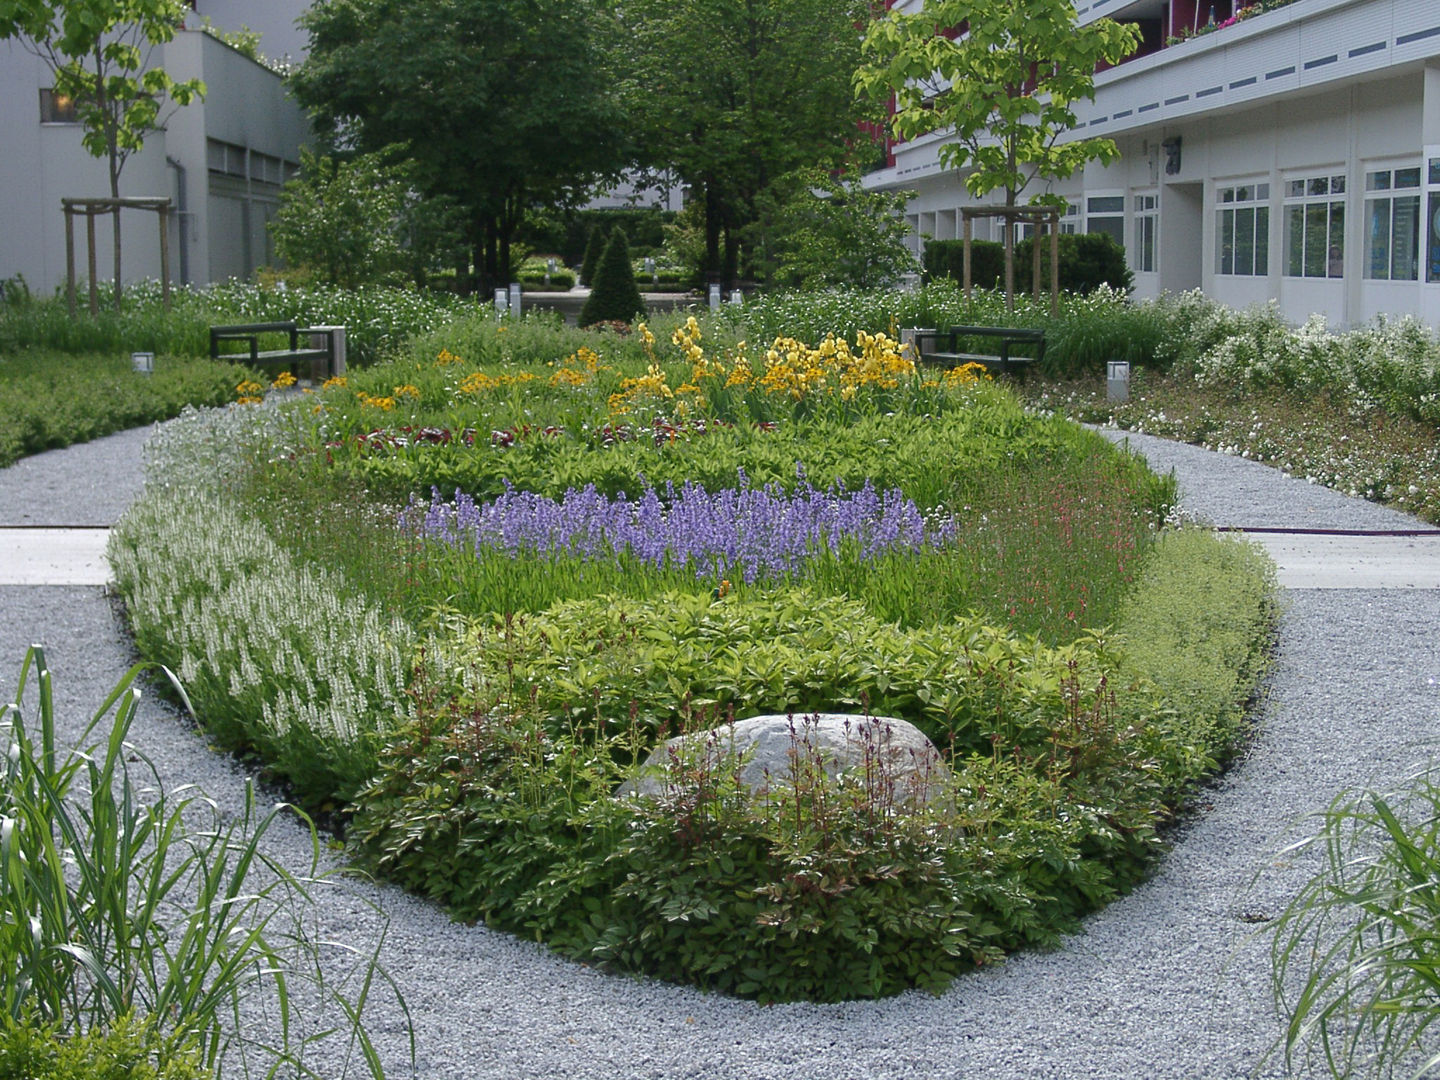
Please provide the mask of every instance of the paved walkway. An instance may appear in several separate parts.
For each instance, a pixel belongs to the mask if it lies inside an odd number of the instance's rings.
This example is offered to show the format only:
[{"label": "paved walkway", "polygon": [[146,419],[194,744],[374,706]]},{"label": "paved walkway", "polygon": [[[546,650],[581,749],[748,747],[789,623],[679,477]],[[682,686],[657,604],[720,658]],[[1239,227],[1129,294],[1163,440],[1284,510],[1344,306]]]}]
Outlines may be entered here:
[{"label": "paved walkway", "polygon": [[[1278,1031],[1270,1003],[1268,944],[1253,922],[1278,912],[1308,870],[1302,861],[1278,854],[1337,793],[1354,784],[1394,785],[1431,754],[1440,714],[1440,593],[1412,571],[1385,589],[1345,585],[1361,558],[1331,552],[1324,559],[1325,587],[1291,587],[1282,624],[1280,652],[1253,748],[1203,794],[1203,805],[1152,879],[1097,915],[1060,952],[1022,955],[962,981],[940,998],[914,993],[880,1002],[762,1007],[655,982],[610,977],[556,958],[533,944],[481,928],[456,926],[434,907],[388,888],[327,890],[316,896],[315,927],[332,940],[363,944],[385,934],[383,957],[407,997],[416,1026],[420,1076],[433,1080],[567,1076],[789,1080],[843,1077],[1203,1080],[1281,1075],[1276,1063],[1259,1064]],[[43,640],[48,648],[63,739],[80,726],[135,657],[104,591],[95,585],[0,584],[0,695],[9,696],[24,647]],[[1395,531],[1420,523],[1322,489],[1302,490],[1262,466],[1152,439],[1130,440],[1161,470],[1175,468],[1187,508],[1219,525]],[[138,489],[141,434],[132,432],[30,459],[0,473],[0,526],[108,526]],[[196,781],[225,808],[239,809],[242,787],[238,766],[214,754],[167,707],[147,698],[131,735],[136,746],[156,763],[166,787]],[[403,1077],[403,1028],[382,1013],[371,1030],[394,1075]],[[302,829],[272,833],[275,857],[297,865],[308,848]],[[1398,566],[1417,566],[1432,556],[1428,544],[1403,549]],[[388,924],[361,902],[381,904]]]}]

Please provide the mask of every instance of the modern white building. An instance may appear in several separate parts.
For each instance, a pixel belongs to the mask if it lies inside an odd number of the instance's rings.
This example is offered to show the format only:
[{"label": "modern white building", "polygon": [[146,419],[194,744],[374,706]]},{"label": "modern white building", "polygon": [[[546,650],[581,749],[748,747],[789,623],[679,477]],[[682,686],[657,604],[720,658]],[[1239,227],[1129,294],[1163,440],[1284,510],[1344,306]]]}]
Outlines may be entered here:
[{"label": "modern white building", "polygon": [[[239,30],[243,24],[261,33],[260,51],[279,58],[302,43],[293,18],[307,5],[292,0],[202,1],[172,42],[156,49],[155,62],[178,80],[200,77],[207,86],[205,101],[176,110],[127,162],[121,176],[122,196],[170,197],[169,270],[175,283],[203,283],[245,276],[275,260],[267,226],[278,206],[280,185],[298,169],[299,148],[310,138],[305,113],[287,97],[281,76],[199,29],[202,14],[220,29]],[[80,128],[53,93],[50,69],[18,41],[0,42],[0,148],[0,280],[22,274],[33,291],[48,292],[66,280],[66,247],[61,198],[97,198],[109,195],[106,163],[84,151]],[[159,233],[152,212],[123,210],[124,279],[158,278],[161,269]],[[96,220],[97,278],[111,277],[111,227],[108,217]],[[86,266],[84,219],[76,220],[76,263],[82,277]]]},{"label": "modern white building", "polygon": [[[1243,0],[1078,0],[1080,22],[1106,17],[1139,23],[1146,41],[1139,55],[1095,77],[1095,102],[1079,104],[1075,137],[1102,135],[1116,140],[1122,157],[1049,187],[1068,202],[1067,231],[1108,231],[1125,245],[1140,297],[1199,287],[1219,301],[1238,306],[1275,299],[1286,317],[1298,322],[1318,311],[1339,327],[1364,323],[1379,314],[1416,315],[1440,327],[1440,0],[1300,0],[1226,25]],[[937,133],[892,147],[889,166],[867,177],[867,186],[916,190],[907,213],[917,255],[926,237],[949,239],[961,236],[960,208],[975,203],[964,191],[961,172],[940,168],[938,150],[946,135]],[[898,0],[897,9],[920,9],[920,0]]]}]

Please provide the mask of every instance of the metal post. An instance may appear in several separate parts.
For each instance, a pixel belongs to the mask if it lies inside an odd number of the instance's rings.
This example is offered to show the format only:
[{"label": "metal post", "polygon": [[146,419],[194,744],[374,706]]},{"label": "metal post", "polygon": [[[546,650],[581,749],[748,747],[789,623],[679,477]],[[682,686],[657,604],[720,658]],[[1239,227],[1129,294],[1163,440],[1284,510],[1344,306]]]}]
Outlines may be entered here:
[{"label": "metal post", "polygon": [[1058,211],[1052,222],[1051,237],[1051,317],[1058,317],[1058,277],[1059,255],[1059,218]]},{"label": "metal post", "polygon": [[964,296],[967,302],[971,299],[972,283],[971,249],[973,225],[971,216],[962,210],[963,224],[963,251],[962,256],[963,272],[962,276]]},{"label": "metal post", "polygon": [[1041,287],[1041,242],[1044,235],[1044,227],[1041,218],[1037,217],[1032,222],[1032,295],[1036,303],[1040,301]]},{"label": "metal post", "polygon": [[170,309],[170,288],[168,226],[168,205],[162,203],[158,208],[158,213],[160,225],[160,254],[162,289],[162,309],[168,313]]}]

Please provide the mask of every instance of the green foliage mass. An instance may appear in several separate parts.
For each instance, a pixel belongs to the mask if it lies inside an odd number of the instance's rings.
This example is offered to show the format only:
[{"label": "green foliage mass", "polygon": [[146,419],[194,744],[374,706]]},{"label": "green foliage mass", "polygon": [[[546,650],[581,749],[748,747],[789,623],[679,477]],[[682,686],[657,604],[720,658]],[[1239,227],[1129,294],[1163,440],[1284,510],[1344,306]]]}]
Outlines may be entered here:
[{"label": "green foliage mass", "polygon": [[[1053,943],[1078,915],[1115,896],[1146,871],[1159,827],[1192,783],[1236,745],[1240,706],[1253,689],[1272,614],[1267,572],[1253,551],[1196,533],[1168,539],[1159,547],[1114,640],[1145,640],[1148,651],[1134,655],[1097,636],[1054,650],[971,619],[928,631],[906,632],[876,620],[856,602],[789,589],[749,600],[671,595],[644,601],[602,596],[522,618],[452,623],[454,682],[424,681],[416,687],[416,720],[396,734],[362,800],[351,838],[361,859],[467,917],[533,934],[571,956],[768,1000],[834,1000],[887,994],[912,986],[939,991],[957,974],[1024,945]],[[945,748],[955,774],[948,802],[896,813],[886,780],[826,782],[802,740],[793,777],[770,801],[751,798],[737,784],[734,763],[681,756],[667,771],[664,795],[617,801],[610,792],[663,737],[762,712],[865,711],[915,721]],[[1194,566],[1194,589],[1222,599],[1219,616],[1182,598],[1174,621],[1150,617],[1151,605]],[[1191,637],[1200,642],[1202,660],[1174,668]]]},{"label": "green foliage mass", "polygon": [[56,1024],[45,1024],[31,1018],[0,1017],[0,1077],[16,1080],[208,1080],[211,1076],[192,1050],[159,1035],[152,1020],[123,1014],[107,1027],[99,1027],[74,1035],[65,1035]]},{"label": "green foliage mass", "polygon": [[287,182],[281,192],[281,204],[270,226],[277,254],[291,266],[309,268],[323,284],[347,288],[383,281],[401,268],[402,252],[399,233],[408,179],[400,168],[386,165],[380,155],[362,155],[342,160],[301,148],[301,175]]},{"label": "green foliage mass", "polygon": [[0,355],[0,468],[26,455],[91,439],[120,430],[174,417],[186,406],[218,406],[234,400],[236,383],[249,376],[245,368],[207,360],[165,356],[156,357],[152,375],[134,373],[129,359],[106,355],[67,355],[29,350],[8,356]]},{"label": "green foliage mass", "polygon": [[611,320],[628,323],[645,313],[646,308],[635,281],[627,240],[622,230],[616,229],[607,243],[596,268],[590,294],[580,312],[579,323],[583,326]]},{"label": "green foliage mass", "polygon": [[[1128,293],[1133,286],[1133,274],[1128,265],[1123,248],[1105,233],[1063,234],[1059,237],[1059,286],[1062,291],[1084,295],[1103,284],[1120,293]],[[963,240],[931,240],[926,243],[923,260],[926,273],[932,278],[945,277],[963,283]],[[975,240],[972,244],[972,286],[988,289],[1002,288],[1004,280],[1003,243]],[[1033,239],[1027,237],[1015,246],[1016,285],[1023,292],[1029,291],[1033,276],[1032,265]],[[1041,290],[1048,296],[1050,277],[1050,249],[1048,239],[1041,244]]]},{"label": "green foliage mass", "polygon": [[858,172],[852,168],[837,176],[819,168],[804,168],[776,183],[774,192],[761,199],[762,214],[755,230],[768,286],[802,289],[837,285],[871,289],[891,286],[916,267],[908,246],[904,209],[913,192],[865,191]]},{"label": "green foliage mass", "polygon": [[596,225],[591,228],[584,252],[580,273],[580,280],[583,285],[593,287],[596,273],[605,244],[605,235],[602,226]]}]

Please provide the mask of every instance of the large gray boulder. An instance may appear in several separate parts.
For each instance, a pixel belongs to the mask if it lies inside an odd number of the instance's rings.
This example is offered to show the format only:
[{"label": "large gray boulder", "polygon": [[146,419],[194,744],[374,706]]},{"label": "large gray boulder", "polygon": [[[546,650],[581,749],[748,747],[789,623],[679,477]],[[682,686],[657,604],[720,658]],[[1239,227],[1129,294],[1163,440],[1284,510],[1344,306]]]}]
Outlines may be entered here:
[{"label": "large gray boulder", "polygon": [[819,765],[832,780],[842,773],[856,773],[855,778],[883,788],[886,801],[898,805],[927,803],[944,793],[950,774],[937,749],[919,729],[903,719],[846,714],[813,714],[805,715],[764,715],[669,740],[649,755],[638,776],[621,787],[619,794],[657,795],[665,790],[674,763],[717,765],[729,755],[745,756],[737,777],[755,794],[763,797],[779,785],[791,786],[796,770]]}]

